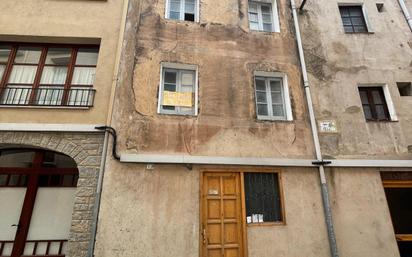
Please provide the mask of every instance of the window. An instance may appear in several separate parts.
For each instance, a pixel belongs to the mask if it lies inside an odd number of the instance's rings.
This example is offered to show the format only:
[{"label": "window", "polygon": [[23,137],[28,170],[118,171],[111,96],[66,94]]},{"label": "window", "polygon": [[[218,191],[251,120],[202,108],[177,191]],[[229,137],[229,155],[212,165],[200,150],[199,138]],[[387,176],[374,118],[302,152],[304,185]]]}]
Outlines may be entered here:
[{"label": "window", "polygon": [[396,83],[400,94],[400,96],[412,96],[412,83],[410,82],[398,82]]},{"label": "window", "polygon": [[279,24],[277,10],[276,6],[276,2],[270,3],[265,2],[249,1],[249,25],[251,30],[265,31],[270,32],[279,32]]},{"label": "window", "polygon": [[364,113],[366,120],[371,121],[386,121],[390,120],[390,117],[387,104],[386,103],[384,93],[382,87],[359,87],[359,91],[362,104]]},{"label": "window", "polygon": [[286,82],[286,76],[279,76],[280,74],[273,74],[278,76],[276,77],[260,76],[263,75],[272,75],[271,73],[259,72],[255,72],[255,94],[257,115],[258,119],[267,120],[292,120],[292,116],[289,95],[289,93]]},{"label": "window", "polygon": [[381,176],[383,180],[384,187],[393,226],[401,257],[408,257],[412,256],[412,224],[411,220],[412,214],[412,172],[382,172]]},{"label": "window", "polygon": [[283,218],[278,173],[244,173],[244,184],[246,208],[246,218],[247,223],[279,222],[283,222]]},{"label": "window", "polygon": [[166,18],[171,19],[177,20],[192,21],[198,21],[198,0],[167,0],[166,5]]},{"label": "window", "polygon": [[344,28],[345,33],[364,33],[368,32],[368,30],[362,7],[361,5],[340,5],[339,8]]},{"label": "window", "polygon": [[196,66],[192,65],[177,64],[163,63],[161,71],[161,87],[159,91],[159,97],[158,112],[166,114],[189,115],[197,115],[197,70]]},{"label": "window", "polygon": [[0,89],[0,105],[7,105],[69,106],[78,106],[85,107],[92,106],[94,98],[94,93],[93,86],[95,75],[99,48],[95,46],[74,46],[52,45],[22,44],[14,44],[0,43],[0,76],[1,80]]}]

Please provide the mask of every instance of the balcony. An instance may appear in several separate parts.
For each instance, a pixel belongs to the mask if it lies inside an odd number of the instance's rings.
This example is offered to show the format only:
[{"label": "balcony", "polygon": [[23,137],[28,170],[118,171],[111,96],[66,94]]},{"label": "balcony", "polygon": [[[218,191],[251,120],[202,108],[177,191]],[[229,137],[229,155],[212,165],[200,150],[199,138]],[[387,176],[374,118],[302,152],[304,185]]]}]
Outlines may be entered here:
[{"label": "balcony", "polygon": [[0,91],[0,106],[34,106],[57,107],[92,107],[94,102],[95,90],[91,88],[75,88],[65,89],[61,87],[41,87],[33,89],[29,86],[8,86]]}]

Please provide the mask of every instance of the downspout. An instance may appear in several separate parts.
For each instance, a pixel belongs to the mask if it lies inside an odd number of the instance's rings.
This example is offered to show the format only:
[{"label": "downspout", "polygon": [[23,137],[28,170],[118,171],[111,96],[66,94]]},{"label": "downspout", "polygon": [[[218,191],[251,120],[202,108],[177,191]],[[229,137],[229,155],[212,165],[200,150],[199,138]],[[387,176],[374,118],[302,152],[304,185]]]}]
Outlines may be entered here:
[{"label": "downspout", "polygon": [[297,43],[303,78],[304,86],[307,102],[308,109],[312,132],[313,140],[315,148],[316,158],[319,162],[313,163],[319,165],[319,173],[321,185],[321,189],[324,213],[327,230],[330,249],[332,257],[339,257],[338,252],[332,217],[332,213],[330,204],[329,195],[324,167],[325,162],[323,160],[320,145],[316,121],[313,108],[313,105],[308,77],[304,55],[297,14],[297,8],[295,2],[295,0],[291,0],[292,14],[293,16]]},{"label": "downspout", "polygon": [[[92,226],[91,231],[91,240],[90,242],[87,257],[93,257],[95,248],[96,237],[97,231],[98,219],[100,208],[101,197],[103,182],[107,154],[109,139],[110,130],[105,129],[105,134],[99,173],[98,183],[97,183],[95,200],[93,212]],[[106,124],[110,125],[111,121],[114,103],[115,91],[117,85],[119,69],[120,65],[120,56],[122,52],[123,40],[124,35],[125,31],[126,21],[128,10],[130,0],[124,0],[123,4],[121,21],[120,24],[120,29],[117,48],[114,71],[113,74],[114,78],[110,98],[110,103],[108,109],[108,114]],[[116,148],[113,149],[114,159],[116,156],[115,151],[116,153]],[[115,137],[112,139],[115,140]]]},{"label": "downspout", "polygon": [[409,27],[411,30],[412,32],[412,18],[404,1],[405,0],[398,0],[399,3],[401,7],[403,13],[408,23]]}]

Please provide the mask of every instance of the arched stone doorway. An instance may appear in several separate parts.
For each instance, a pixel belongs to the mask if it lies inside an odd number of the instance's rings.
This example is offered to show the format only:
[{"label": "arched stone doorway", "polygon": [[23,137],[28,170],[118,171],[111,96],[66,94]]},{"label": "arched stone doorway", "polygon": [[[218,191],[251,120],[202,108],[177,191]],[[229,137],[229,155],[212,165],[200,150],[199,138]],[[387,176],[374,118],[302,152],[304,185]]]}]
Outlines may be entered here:
[{"label": "arched stone doorway", "polygon": [[39,149],[9,148],[0,150],[0,203],[3,203],[0,209],[0,256],[18,257],[23,256],[48,256],[61,257],[65,256],[71,227],[73,207],[75,200],[76,189],[79,173],[76,163],[71,157],[60,153]]}]

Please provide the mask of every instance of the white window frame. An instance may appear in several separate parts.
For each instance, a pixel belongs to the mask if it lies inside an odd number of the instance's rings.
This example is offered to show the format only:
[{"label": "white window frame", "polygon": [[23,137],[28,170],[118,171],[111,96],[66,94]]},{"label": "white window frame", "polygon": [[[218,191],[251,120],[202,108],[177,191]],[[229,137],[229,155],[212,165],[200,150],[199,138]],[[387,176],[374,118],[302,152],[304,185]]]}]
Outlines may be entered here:
[{"label": "white window frame", "polygon": [[[366,84],[358,84],[358,88],[361,87],[382,87],[383,92],[387,107],[388,108],[389,116],[390,121],[398,121],[398,118],[395,109],[394,103],[391,96],[389,88],[390,87],[386,84],[379,83],[373,84],[368,83]],[[360,106],[362,106],[362,102],[360,102]]]},{"label": "white window frame", "polygon": [[[187,64],[172,63],[166,62],[162,62],[161,64],[160,75],[160,80],[158,96],[158,102],[157,113],[162,114],[180,115],[185,116],[197,116],[198,114],[198,69],[197,65]],[[195,75],[194,88],[195,99],[193,104],[194,112],[193,114],[180,113],[176,110],[166,110],[162,109],[163,94],[162,94],[164,90],[164,73],[166,69],[167,69],[194,71]]]},{"label": "white window frame", "polygon": [[[374,33],[371,23],[369,20],[367,13],[367,11],[364,3],[362,2],[345,2],[341,3],[338,3],[338,7],[339,7],[342,6],[359,6],[361,7],[367,30],[367,33]],[[342,20],[341,15],[338,8],[339,16],[341,18],[341,22],[342,24]],[[344,30],[343,23],[342,25],[342,29]],[[363,34],[361,33],[354,33],[357,34]]]},{"label": "white window frame", "polygon": [[[278,11],[277,4],[277,0],[258,0],[252,1],[254,0],[248,0],[248,15],[249,29],[253,31],[258,31],[271,33],[272,32],[280,33],[280,25]],[[271,32],[263,30],[263,22],[261,9],[261,5],[266,5],[264,4],[269,4],[271,5],[272,23],[272,30]],[[257,4],[258,6],[258,14],[259,30],[255,30],[250,28],[250,25],[249,6],[251,2]]]},{"label": "white window frame", "polygon": [[[285,121],[293,121],[293,115],[291,105],[289,89],[287,75],[283,73],[279,72],[273,72],[255,71],[253,79],[254,84],[255,104],[256,111],[256,115],[259,120]],[[267,79],[281,80],[282,91],[282,95],[284,104],[284,110],[285,116],[273,116],[271,108],[272,108],[272,101],[270,91],[270,87],[266,84],[267,103],[268,107],[269,115],[266,116],[258,114],[257,96],[256,91],[256,77],[261,77]]]},{"label": "white window frame", "polygon": [[[185,4],[185,0],[180,0],[180,16],[178,20],[173,19],[171,20],[180,21],[185,21],[184,16]],[[194,15],[195,15],[193,23],[194,22],[199,22],[199,13],[200,15],[199,8],[200,10],[199,5],[200,0],[195,0],[195,11]],[[170,1],[172,0],[164,0],[166,1],[165,12],[165,18],[167,19],[171,19],[170,16]],[[187,21],[188,22],[193,22],[191,21]]]}]

